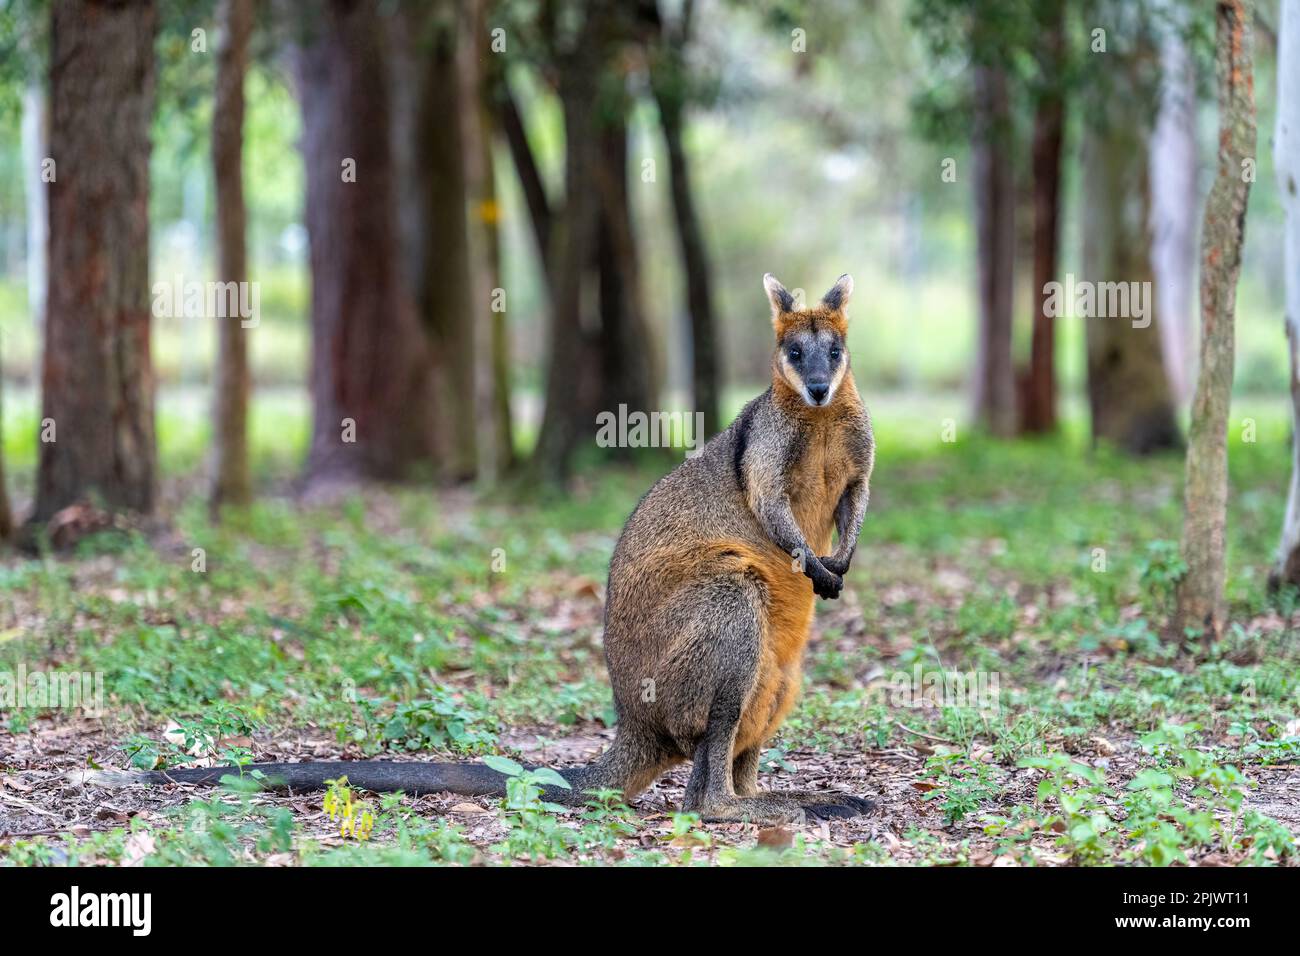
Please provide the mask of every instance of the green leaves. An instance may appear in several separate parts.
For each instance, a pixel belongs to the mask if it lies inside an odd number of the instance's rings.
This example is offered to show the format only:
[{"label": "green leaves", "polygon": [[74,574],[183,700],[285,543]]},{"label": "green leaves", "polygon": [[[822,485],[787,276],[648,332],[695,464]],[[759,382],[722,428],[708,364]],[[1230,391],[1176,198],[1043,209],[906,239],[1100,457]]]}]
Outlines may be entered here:
[{"label": "green leaves", "polygon": [[515,777],[520,776],[524,771],[522,765],[507,757],[497,755],[493,755],[485,758],[483,762],[490,768],[508,776]]}]

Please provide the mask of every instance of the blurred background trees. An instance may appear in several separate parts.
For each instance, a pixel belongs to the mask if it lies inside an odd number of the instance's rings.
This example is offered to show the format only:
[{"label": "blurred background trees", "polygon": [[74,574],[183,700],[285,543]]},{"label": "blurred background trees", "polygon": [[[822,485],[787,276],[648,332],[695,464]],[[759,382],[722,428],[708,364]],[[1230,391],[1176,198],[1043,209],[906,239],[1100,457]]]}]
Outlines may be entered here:
[{"label": "blurred background trees", "polygon": [[[711,435],[765,384],[771,344],[758,279],[766,270],[820,288],[846,270],[858,281],[850,343],[858,385],[878,412],[900,407],[938,433],[951,421],[999,436],[1033,432],[1051,443],[1079,435],[1132,456],[1182,447],[1195,368],[1191,289],[1215,142],[1212,11],[1183,0],[891,0],[885,3],[699,0],[326,0],[308,5],[255,0],[3,0],[0,12],[0,320],[6,457],[18,517],[41,524],[71,505],[150,512],[159,474],[208,474],[213,506],[244,503],[283,477],[311,490],[373,479],[456,483],[532,476],[553,485],[620,449],[596,448],[596,413],[618,409],[699,411]],[[1235,393],[1282,398],[1294,376],[1281,345],[1286,184],[1267,174],[1253,184],[1237,305]],[[1147,283],[1150,323],[1047,313],[1048,287],[1064,280]],[[157,313],[158,284],[244,282],[258,286],[258,322]],[[1278,6],[1266,0],[1258,7],[1260,122],[1271,129],[1275,114]]]}]

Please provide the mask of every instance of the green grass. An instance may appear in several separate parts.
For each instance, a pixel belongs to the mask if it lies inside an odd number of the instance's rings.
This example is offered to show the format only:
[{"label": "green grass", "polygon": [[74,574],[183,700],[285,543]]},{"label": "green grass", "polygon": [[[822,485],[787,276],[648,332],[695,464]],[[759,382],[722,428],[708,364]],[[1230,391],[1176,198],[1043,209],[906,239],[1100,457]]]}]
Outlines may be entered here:
[{"label": "green grass", "polygon": [[[352,796],[370,836],[327,837],[286,806],[232,791],[89,835],[0,841],[0,862],[119,862],[148,848],[147,863],[461,863],[515,859],[642,864],[747,863],[980,863],[1004,855],[1020,862],[1167,864],[1220,853],[1236,863],[1290,862],[1299,806],[1259,809],[1252,801],[1261,770],[1300,760],[1295,720],[1300,681],[1294,623],[1296,595],[1269,596],[1263,584],[1283,511],[1289,457],[1281,408],[1239,402],[1234,415],[1257,418],[1257,441],[1243,443],[1234,429],[1229,535],[1231,626],[1219,641],[1198,634],[1185,654],[1164,638],[1181,524],[1181,456],[1139,462],[1082,448],[1075,423],[1057,440],[997,443],[962,433],[954,444],[940,442],[941,421],[959,399],[876,402],[879,459],[862,547],[849,581],[854,600],[820,605],[820,637],[809,650],[804,699],[764,758],[765,778],[789,787],[806,759],[847,767],[863,753],[916,749],[915,767],[902,778],[922,799],[888,804],[907,846],[892,850],[864,836],[838,848],[808,829],[786,850],[755,848],[751,834],[671,815],[651,823],[607,793],[576,817],[542,805],[526,773],[493,813],[489,837],[401,798]],[[620,524],[663,465],[653,462],[586,473],[569,496],[528,501],[503,491],[480,495],[474,506],[419,488],[361,493],[331,509],[308,510],[271,496],[213,526],[199,497],[187,498],[162,540],[121,533],[88,539],[74,557],[0,562],[0,671],[25,665],[104,673],[110,716],[78,762],[170,766],[196,745],[228,759],[244,760],[274,739],[307,739],[353,753],[452,758],[514,755],[520,729],[555,739],[613,724],[600,644],[599,591]],[[294,403],[258,402],[257,453],[266,481],[295,467],[304,409]],[[947,697],[914,709],[892,696],[901,678],[919,673],[942,682],[957,671],[995,677],[997,709]],[[173,471],[197,466],[205,435],[163,415],[164,460]],[[4,713],[7,753],[66,714],[12,709]]]}]

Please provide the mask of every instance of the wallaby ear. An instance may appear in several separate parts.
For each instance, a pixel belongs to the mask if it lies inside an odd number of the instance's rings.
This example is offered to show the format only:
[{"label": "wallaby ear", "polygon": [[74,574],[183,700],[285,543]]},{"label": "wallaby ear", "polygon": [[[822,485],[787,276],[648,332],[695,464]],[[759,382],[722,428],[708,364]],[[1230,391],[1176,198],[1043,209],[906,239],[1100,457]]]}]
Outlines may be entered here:
[{"label": "wallaby ear", "polygon": [[763,285],[772,306],[774,319],[783,313],[794,311],[794,298],[771,272],[763,276]]},{"label": "wallaby ear", "polygon": [[835,310],[843,309],[848,302],[852,294],[854,286],[852,278],[849,274],[842,274],[834,285],[823,297],[822,302],[829,308]]}]

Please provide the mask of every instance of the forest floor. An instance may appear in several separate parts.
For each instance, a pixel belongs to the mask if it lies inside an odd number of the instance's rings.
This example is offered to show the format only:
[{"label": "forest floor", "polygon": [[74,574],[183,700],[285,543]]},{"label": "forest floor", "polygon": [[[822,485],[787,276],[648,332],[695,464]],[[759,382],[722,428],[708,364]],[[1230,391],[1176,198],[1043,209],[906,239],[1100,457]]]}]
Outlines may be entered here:
[{"label": "forest floor", "polygon": [[782,828],[706,824],[680,812],[686,767],[671,772],[629,806],[604,793],[584,811],[544,807],[521,785],[509,799],[352,793],[282,795],[177,787],[100,790],[65,782],[64,773],[85,768],[174,767],[198,762],[337,758],[478,759],[491,754],[558,766],[587,761],[612,739],[612,716],[600,642],[605,568],[622,522],[664,463],[589,471],[563,499],[525,503],[462,492],[372,489],[330,507],[306,508],[274,495],[214,526],[193,490],[176,483],[161,527],[96,534],[69,556],[0,561],[0,671],[102,674],[105,712],[0,705],[0,865],[492,863],[689,865],[698,863],[1024,865],[1109,864],[1296,865],[1300,819],[1300,657],[1294,592],[1271,597],[1263,586],[1284,503],[1289,454],[1281,439],[1234,445],[1230,540],[1232,625],[1219,640],[1193,634],[1183,647],[1165,634],[1181,524],[1181,455],[1134,462],[1080,449],[1077,442],[964,442],[919,447],[885,431],[863,541],[839,602],[820,602],[801,702],[763,759],[763,787],[841,790],[876,800],[869,816]]}]

